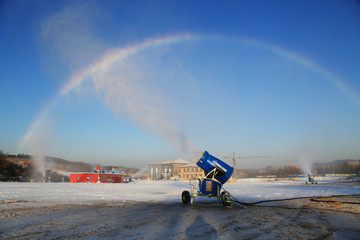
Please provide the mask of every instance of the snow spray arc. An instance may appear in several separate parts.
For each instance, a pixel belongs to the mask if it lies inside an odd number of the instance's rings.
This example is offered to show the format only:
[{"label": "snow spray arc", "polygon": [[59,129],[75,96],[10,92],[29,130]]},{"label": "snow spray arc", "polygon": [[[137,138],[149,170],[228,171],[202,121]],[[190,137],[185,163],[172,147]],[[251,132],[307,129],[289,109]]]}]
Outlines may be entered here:
[{"label": "snow spray arc", "polygon": [[[103,93],[108,106],[115,112],[122,111],[129,115],[133,121],[148,128],[157,133],[162,137],[173,144],[179,149],[187,153],[191,156],[194,151],[198,153],[199,149],[185,137],[174,124],[166,121],[158,113],[158,109],[154,109],[151,105],[143,105],[147,99],[138,99],[131,91],[132,89],[129,81],[121,81],[123,78],[115,79],[108,71],[112,64],[123,60],[133,55],[150,48],[169,45],[176,43],[193,40],[211,39],[218,40],[225,40],[229,37],[190,34],[181,34],[146,40],[140,43],[131,45],[123,48],[115,48],[108,51],[97,61],[85,68],[73,74],[60,90],[57,96],[50,100],[39,113],[22,138],[19,144],[19,148],[21,151],[25,148],[51,112],[61,100],[65,96],[80,86],[86,80],[92,79],[97,90]],[[357,103],[360,103],[360,98],[340,79],[334,76],[326,70],[320,67],[311,61],[303,57],[279,47],[262,42],[257,40],[245,38],[232,39],[246,44],[273,52],[278,55],[291,60],[316,72],[323,76],[335,85],[341,91],[351,98]],[[125,94],[121,101],[116,97],[120,95]],[[111,77],[112,81],[105,81],[105,77]],[[141,109],[135,110],[139,105]],[[115,83],[115,89],[111,88]],[[143,116],[149,116],[144,119]]]},{"label": "snow spray arc", "polygon": [[[177,149],[181,150],[191,156],[200,152],[197,147],[183,135],[175,125],[161,116],[161,108],[151,105],[151,101],[145,91],[139,93],[143,88],[134,85],[131,80],[125,76],[118,77],[114,76],[111,68],[114,63],[118,63],[131,56],[147,49],[188,40],[196,37],[185,34],[154,39],[150,39],[138,44],[136,44],[123,48],[112,49],[108,51],[100,59],[81,71],[74,73],[66,84],[60,90],[58,95],[47,103],[44,108],[38,115],[19,143],[19,149],[24,149],[39,131],[52,110],[56,107],[63,97],[79,87],[86,80],[93,79],[94,86],[100,93],[104,95],[104,100],[114,113],[123,112],[139,125],[144,126],[156,133],[166,140],[172,143]],[[31,144],[29,148],[34,148]]]}]

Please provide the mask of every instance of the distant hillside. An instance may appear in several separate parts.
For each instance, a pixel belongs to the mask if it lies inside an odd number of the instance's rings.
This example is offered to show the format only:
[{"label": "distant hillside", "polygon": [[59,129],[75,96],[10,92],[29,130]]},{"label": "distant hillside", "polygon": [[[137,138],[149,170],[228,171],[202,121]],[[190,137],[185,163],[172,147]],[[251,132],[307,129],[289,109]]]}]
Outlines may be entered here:
[{"label": "distant hillside", "polygon": [[25,168],[26,167],[27,167],[32,164],[32,160],[31,159],[16,157],[6,157],[6,161],[10,162],[17,165]]},{"label": "distant hillside", "polygon": [[[336,160],[331,162],[319,163],[313,163],[313,173],[317,172],[319,174],[359,174],[360,170],[360,160],[345,159],[343,160]],[[303,172],[303,170],[299,168],[298,164],[287,164],[287,165],[275,167],[269,166],[264,169],[236,169],[236,176],[241,177],[254,177],[259,176],[270,175],[280,177],[285,177],[290,175],[308,174]]]},{"label": "distant hillside", "polygon": [[[21,181],[21,180],[28,181],[33,180],[38,181],[43,178],[40,173],[34,173],[35,166],[35,162],[31,155],[26,155],[22,154],[16,155],[5,155],[0,150],[0,181],[6,181],[10,180]],[[46,177],[50,176],[52,181],[61,181],[65,176],[65,181],[68,180],[69,174],[71,172],[89,172],[93,171],[97,164],[93,164],[82,162],[76,162],[54,157],[45,157],[44,164],[44,169],[46,172]],[[107,172],[110,172],[114,168],[116,172],[119,172],[126,175],[130,175],[130,176],[139,171],[139,169],[135,168],[124,167],[118,166],[108,166],[99,164],[101,165],[99,166]]]},{"label": "distant hillside", "polygon": [[[93,171],[97,164],[93,164],[81,162],[75,162],[58,158],[52,157],[46,157],[45,162],[45,169],[49,169],[54,170],[66,172],[89,172]],[[116,172],[117,171],[127,174],[133,174],[135,173],[140,170],[136,168],[123,167],[119,166],[113,166],[101,165],[101,163],[100,162],[100,167],[106,171],[109,172],[114,168]]]},{"label": "distant hillside", "polygon": [[[92,164],[83,162],[76,162],[54,157],[45,157],[44,166],[45,170],[49,170],[63,172],[89,172],[93,171],[96,166],[96,164]],[[136,168],[123,167],[119,166],[111,166],[101,165],[100,163],[100,167],[106,171],[111,171],[113,167],[117,171],[123,172],[129,174],[133,174],[140,170]],[[33,163],[34,161],[32,159],[14,158],[9,158],[10,161],[18,165],[28,165]]]},{"label": "distant hillside", "polygon": [[331,173],[338,174],[358,174],[360,171],[360,160],[356,160],[346,159],[344,160],[336,160],[331,162],[325,163],[315,163],[313,168],[316,171],[320,174],[327,174]]},{"label": "distant hillside", "polygon": [[58,158],[52,157],[46,157],[44,163],[44,165],[45,169],[49,169],[55,171],[53,170],[64,172],[89,172],[93,170],[94,168],[94,164],[92,164],[81,162],[75,162]]},{"label": "distant hillside", "polygon": [[346,163],[352,165],[356,165],[360,164],[360,160],[345,159],[343,160],[337,160],[327,163],[328,164],[333,165]]},{"label": "distant hillside", "polygon": [[28,160],[20,158],[18,163],[13,157],[10,161],[8,161],[6,155],[4,154],[0,151],[0,181],[27,181],[30,177],[32,171],[32,167]]}]

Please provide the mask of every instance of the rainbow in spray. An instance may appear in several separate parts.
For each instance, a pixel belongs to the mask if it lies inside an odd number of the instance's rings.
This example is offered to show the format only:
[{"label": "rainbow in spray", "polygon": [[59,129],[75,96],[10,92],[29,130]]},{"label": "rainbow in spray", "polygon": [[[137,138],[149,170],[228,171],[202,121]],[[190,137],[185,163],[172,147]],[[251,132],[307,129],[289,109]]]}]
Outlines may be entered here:
[{"label": "rainbow in spray", "polygon": [[105,68],[115,62],[137,53],[148,48],[163,45],[169,44],[177,42],[184,41],[195,38],[196,37],[188,34],[183,34],[181,35],[168,36],[166,37],[153,39],[149,39],[141,43],[133,45],[123,48],[117,48],[108,50],[101,58],[100,60],[92,64],[80,71],[75,73],[70,77],[69,81],[64,84],[55,98],[51,99],[44,107],[40,112],[22,138],[18,146],[20,150],[24,149],[27,145],[46,118],[48,117],[51,111],[61,100],[65,96],[70,93],[75,89],[79,87],[86,78],[91,76],[95,72]]},{"label": "rainbow in spray", "polygon": [[[112,64],[149,48],[153,48],[159,46],[168,45],[181,42],[193,40],[209,39],[218,40],[227,40],[231,38],[227,37],[210,35],[184,34],[174,35],[159,38],[149,39],[137,44],[132,45],[122,48],[116,48],[108,50],[100,59],[87,67],[73,74],[67,82],[63,86],[55,97],[49,101],[39,113],[24,135],[21,139],[18,146],[19,150],[23,150],[31,140],[36,132],[40,127],[51,112],[62,99],[64,97],[80,86],[86,79],[90,79],[97,72],[105,69]],[[328,71],[322,68],[308,59],[289,51],[283,49],[277,46],[268,44],[261,41],[248,38],[232,38],[234,40],[262,49],[265,49],[299,64],[314,71],[330,81],[341,91],[359,105],[360,105],[360,99],[340,78],[336,77]]]}]

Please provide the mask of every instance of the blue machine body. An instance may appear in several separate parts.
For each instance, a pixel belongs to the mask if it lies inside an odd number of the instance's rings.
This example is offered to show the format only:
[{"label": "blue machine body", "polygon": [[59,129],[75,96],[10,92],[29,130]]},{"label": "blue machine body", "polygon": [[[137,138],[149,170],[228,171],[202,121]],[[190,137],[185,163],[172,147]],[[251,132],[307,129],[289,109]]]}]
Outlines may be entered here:
[{"label": "blue machine body", "polygon": [[219,192],[220,192],[222,185],[222,184],[217,181],[210,179],[204,178],[199,184],[199,188],[202,193],[205,194],[210,194],[217,195],[219,190]]},{"label": "blue machine body", "polygon": [[314,176],[312,174],[308,174],[308,179],[310,183],[313,183],[314,181]]},{"label": "blue machine body", "polygon": [[[211,176],[213,177],[220,182],[220,190],[221,188],[221,184],[223,184],[227,182],[231,176],[233,172],[234,168],[217,158],[211,155],[206,151],[205,151],[200,159],[198,160],[197,165],[205,171],[205,176],[215,168],[217,169],[215,176]],[[204,179],[202,185],[206,184],[210,185],[205,180],[216,182],[212,184],[216,187],[218,183],[217,182],[210,179]],[[200,188],[201,190],[205,190],[201,187]],[[206,190],[206,185],[205,188]]]}]

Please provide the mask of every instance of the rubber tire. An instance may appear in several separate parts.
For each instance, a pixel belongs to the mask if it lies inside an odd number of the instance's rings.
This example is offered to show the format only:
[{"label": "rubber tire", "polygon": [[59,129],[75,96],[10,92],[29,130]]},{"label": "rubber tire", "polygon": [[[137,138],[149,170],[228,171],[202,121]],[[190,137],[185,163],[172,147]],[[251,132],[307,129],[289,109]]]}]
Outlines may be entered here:
[{"label": "rubber tire", "polygon": [[183,191],[182,194],[182,200],[183,204],[189,204],[190,202],[191,197],[189,191]]},{"label": "rubber tire", "polygon": [[231,204],[231,198],[229,193],[225,191],[223,191],[220,196],[221,202],[223,206],[230,206]]}]

